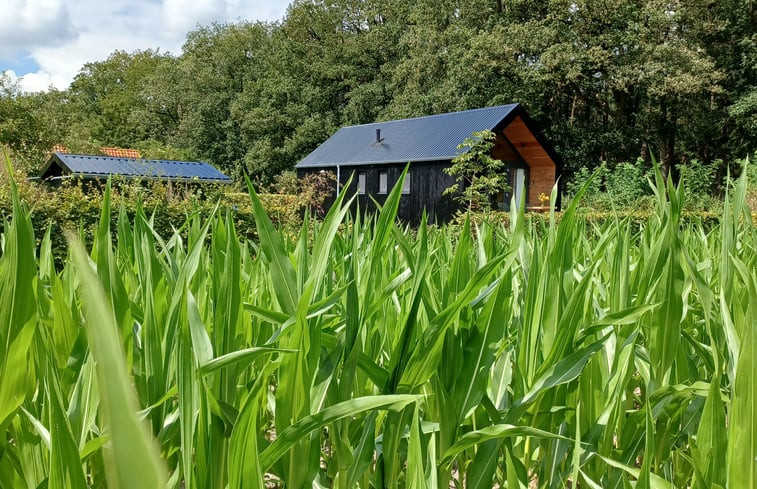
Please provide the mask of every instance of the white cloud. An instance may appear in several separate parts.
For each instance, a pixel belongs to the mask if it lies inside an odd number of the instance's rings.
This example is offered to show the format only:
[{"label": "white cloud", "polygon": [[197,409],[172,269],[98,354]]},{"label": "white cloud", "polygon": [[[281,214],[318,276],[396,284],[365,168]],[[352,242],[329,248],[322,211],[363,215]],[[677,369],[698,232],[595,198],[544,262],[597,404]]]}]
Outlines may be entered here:
[{"label": "white cloud", "polygon": [[178,35],[186,34],[189,30],[193,29],[196,24],[206,24],[214,20],[226,18],[226,2],[222,0],[165,0],[163,7],[163,11],[164,25],[171,34]]},{"label": "white cloud", "polygon": [[63,0],[3,0],[0,4],[0,52],[11,55],[15,52],[34,46],[41,46],[52,45],[68,41],[76,37],[76,33],[73,27],[67,7]]},{"label": "white cloud", "polygon": [[51,86],[56,87],[66,86],[67,79],[60,75],[53,75],[44,71],[39,71],[37,72],[24,75],[20,80],[20,86],[23,91],[28,92],[38,92],[47,91]]},{"label": "white cloud", "polygon": [[164,24],[168,30],[174,34],[184,35],[189,31],[195,28],[197,24],[208,25],[214,22],[233,22],[239,20],[279,20],[283,15],[287,5],[283,1],[270,0],[251,2],[247,0],[163,0],[163,12]]},{"label": "white cloud", "polygon": [[10,83],[14,83],[18,82],[18,75],[12,70],[5,70],[1,72],[0,73],[0,81],[3,81],[5,76],[6,77],[12,82]]},{"label": "white cloud", "polygon": [[158,49],[178,55],[189,31],[200,25],[248,20],[277,20],[282,17],[287,3],[277,0],[139,0],[0,0],[0,71],[3,63],[2,58],[30,57],[40,66],[36,73],[20,73],[22,87],[28,91],[46,90],[51,83],[58,89],[65,89],[85,63],[103,60],[116,50],[131,52],[137,50]]},{"label": "white cloud", "polygon": [[41,71],[34,73],[30,73],[20,76],[14,70],[6,70],[5,75],[10,79],[12,83],[17,83],[21,90],[28,93],[47,91],[51,85],[55,86],[59,83],[64,83],[63,79],[55,80],[51,74]]}]

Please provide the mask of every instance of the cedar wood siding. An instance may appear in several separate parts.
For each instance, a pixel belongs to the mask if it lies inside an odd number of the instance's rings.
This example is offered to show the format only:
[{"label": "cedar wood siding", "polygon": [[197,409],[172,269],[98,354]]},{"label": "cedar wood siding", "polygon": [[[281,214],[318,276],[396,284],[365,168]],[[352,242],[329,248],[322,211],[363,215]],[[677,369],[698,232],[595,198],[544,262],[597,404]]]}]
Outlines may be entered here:
[{"label": "cedar wood siding", "polygon": [[538,196],[542,193],[549,196],[557,177],[557,166],[554,159],[548,152],[532,131],[527,127],[522,115],[518,115],[500,131],[508,140],[512,142],[513,146],[528,166],[527,207],[541,206]]}]

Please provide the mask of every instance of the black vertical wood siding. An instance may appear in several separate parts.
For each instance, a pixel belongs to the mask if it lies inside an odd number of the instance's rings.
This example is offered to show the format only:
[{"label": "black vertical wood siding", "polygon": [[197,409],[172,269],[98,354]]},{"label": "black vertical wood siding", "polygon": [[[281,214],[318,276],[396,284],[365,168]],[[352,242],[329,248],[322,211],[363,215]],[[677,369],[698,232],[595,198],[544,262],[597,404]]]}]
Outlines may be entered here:
[{"label": "black vertical wood siding", "polygon": [[[454,178],[441,171],[452,164],[448,161],[411,164],[408,174],[410,175],[410,193],[401,195],[398,217],[405,222],[416,224],[420,222],[424,209],[430,223],[442,223],[449,220],[458,208],[451,195],[443,195],[444,190],[454,184]],[[366,179],[365,194],[358,195],[355,201],[355,211],[359,208],[362,213],[372,213],[376,211],[374,200],[382,205],[401,175],[405,165],[394,164],[342,166],[340,170],[341,191],[346,191],[348,196],[354,195],[358,190],[358,173],[365,173]],[[387,172],[387,194],[379,194],[379,174],[382,170]],[[321,168],[297,170],[299,176],[319,172]],[[325,204],[325,208],[330,207],[336,197],[332,197]],[[352,184],[348,187],[344,186],[353,175]],[[336,172],[336,168],[328,168],[329,171]]]}]

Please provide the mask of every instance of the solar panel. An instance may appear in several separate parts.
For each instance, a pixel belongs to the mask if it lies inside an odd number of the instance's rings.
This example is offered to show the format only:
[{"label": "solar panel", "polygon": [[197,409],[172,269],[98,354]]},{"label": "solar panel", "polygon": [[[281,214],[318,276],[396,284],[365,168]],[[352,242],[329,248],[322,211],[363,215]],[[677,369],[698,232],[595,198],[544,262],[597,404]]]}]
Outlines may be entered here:
[{"label": "solar panel", "polygon": [[57,153],[54,155],[71,175],[88,178],[105,177],[112,175],[117,175],[134,178],[163,179],[185,181],[202,181],[220,183],[230,183],[231,179],[211,165],[204,162],[175,161],[171,160],[156,160],[110,157],[90,155],[78,155]]}]

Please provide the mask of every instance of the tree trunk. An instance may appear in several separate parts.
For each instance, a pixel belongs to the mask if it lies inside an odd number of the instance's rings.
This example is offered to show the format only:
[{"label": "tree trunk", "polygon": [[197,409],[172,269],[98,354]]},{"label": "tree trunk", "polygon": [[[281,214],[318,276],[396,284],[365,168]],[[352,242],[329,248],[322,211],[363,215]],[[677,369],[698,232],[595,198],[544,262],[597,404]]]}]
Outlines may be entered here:
[{"label": "tree trunk", "polygon": [[671,170],[674,161],[677,126],[677,117],[674,110],[671,111],[666,99],[663,98],[660,103],[660,123],[658,131],[659,138],[658,139],[660,155],[660,169],[664,178],[667,178]]}]

